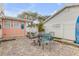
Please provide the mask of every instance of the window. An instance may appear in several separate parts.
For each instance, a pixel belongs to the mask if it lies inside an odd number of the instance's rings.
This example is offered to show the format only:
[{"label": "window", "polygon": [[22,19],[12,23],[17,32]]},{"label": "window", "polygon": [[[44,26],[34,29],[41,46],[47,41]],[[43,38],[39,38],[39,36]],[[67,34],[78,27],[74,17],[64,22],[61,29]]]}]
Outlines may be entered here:
[{"label": "window", "polygon": [[2,27],[0,23],[0,25],[0,30]]},{"label": "window", "polygon": [[19,29],[20,27],[20,23],[16,21],[14,21],[14,29]]},{"label": "window", "polygon": [[21,24],[21,29],[24,29],[24,23]]},{"label": "window", "polygon": [[54,24],[53,27],[56,28],[60,28],[62,26],[59,24]]},{"label": "window", "polygon": [[6,28],[10,28],[10,21],[9,20],[5,20],[4,27]]}]

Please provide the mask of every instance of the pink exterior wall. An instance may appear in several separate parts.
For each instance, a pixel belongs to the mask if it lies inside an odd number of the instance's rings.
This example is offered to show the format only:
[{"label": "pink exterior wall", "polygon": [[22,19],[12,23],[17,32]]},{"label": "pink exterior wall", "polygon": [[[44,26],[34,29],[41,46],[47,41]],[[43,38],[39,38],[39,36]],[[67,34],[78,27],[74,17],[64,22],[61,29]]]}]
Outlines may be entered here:
[{"label": "pink exterior wall", "polygon": [[25,32],[20,29],[15,29],[17,30],[13,29],[3,29],[3,37],[7,38],[5,37],[9,38],[7,37],[20,37],[18,36],[22,37],[20,36],[25,36]]},{"label": "pink exterior wall", "polygon": [[13,22],[19,22],[21,25],[22,21],[20,21],[10,20],[10,23],[11,27],[10,28],[6,28],[4,27],[5,21],[3,18],[2,22],[3,26],[2,33],[3,38],[16,37],[24,37],[26,34],[25,30],[26,31],[25,27],[26,23],[25,21],[24,24],[24,29],[19,28],[19,29],[12,28],[14,27]]}]

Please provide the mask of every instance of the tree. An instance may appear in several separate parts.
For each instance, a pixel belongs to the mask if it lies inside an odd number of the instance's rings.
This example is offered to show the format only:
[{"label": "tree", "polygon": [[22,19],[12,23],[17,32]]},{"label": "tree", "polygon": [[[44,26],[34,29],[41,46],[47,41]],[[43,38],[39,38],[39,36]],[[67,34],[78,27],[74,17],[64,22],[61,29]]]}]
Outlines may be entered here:
[{"label": "tree", "polygon": [[43,26],[43,22],[40,22],[37,27],[38,27],[38,32],[44,32],[45,31]]},{"label": "tree", "polygon": [[33,22],[33,21],[38,20],[40,22],[44,22],[45,20],[48,16],[44,16],[39,14],[35,12],[27,11],[26,13],[25,11],[23,12],[16,17],[18,17],[24,19],[26,17],[28,23],[29,20],[31,24],[30,27],[34,26],[32,27],[39,25],[37,24],[35,25]]}]

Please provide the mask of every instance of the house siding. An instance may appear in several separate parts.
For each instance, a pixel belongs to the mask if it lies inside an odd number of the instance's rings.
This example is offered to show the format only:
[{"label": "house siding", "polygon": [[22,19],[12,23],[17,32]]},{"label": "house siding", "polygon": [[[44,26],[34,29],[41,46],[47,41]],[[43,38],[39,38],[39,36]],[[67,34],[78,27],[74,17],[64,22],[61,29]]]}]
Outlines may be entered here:
[{"label": "house siding", "polygon": [[[12,38],[21,37],[25,37],[26,33],[26,31],[25,26],[26,28],[25,24],[26,26],[26,21],[22,21],[18,20],[10,19],[9,20],[5,18],[4,20],[4,18],[0,18],[1,20],[1,22],[0,22],[2,25],[2,29],[0,31],[0,37],[7,39],[8,38]],[[24,22],[24,29],[21,28],[21,24],[23,24]],[[19,23],[15,25],[14,26],[15,23]],[[4,40],[3,38],[2,40]],[[19,24],[19,25],[18,26],[18,24]],[[2,34],[1,35],[1,33],[2,33]]]},{"label": "house siding", "polygon": [[[64,9],[61,13],[58,14],[54,17],[44,24],[46,31],[47,32],[54,32],[56,34],[53,36],[58,37],[71,40],[75,40],[75,27],[77,19],[77,18],[79,15],[79,6],[75,7],[73,7]],[[53,27],[55,24],[59,24],[61,26],[58,28],[57,29]]]}]

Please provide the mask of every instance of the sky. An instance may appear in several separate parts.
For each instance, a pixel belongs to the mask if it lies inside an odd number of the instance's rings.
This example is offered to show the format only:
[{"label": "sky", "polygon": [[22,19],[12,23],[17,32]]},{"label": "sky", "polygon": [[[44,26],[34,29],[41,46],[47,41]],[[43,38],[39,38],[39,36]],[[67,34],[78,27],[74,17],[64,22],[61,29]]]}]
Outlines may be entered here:
[{"label": "sky", "polygon": [[63,4],[61,3],[5,3],[4,5],[4,9],[5,13],[7,16],[11,16],[15,17],[23,11],[29,11],[36,12],[42,15],[46,15],[44,16],[49,15],[50,15],[56,11],[57,10],[63,7]]}]

